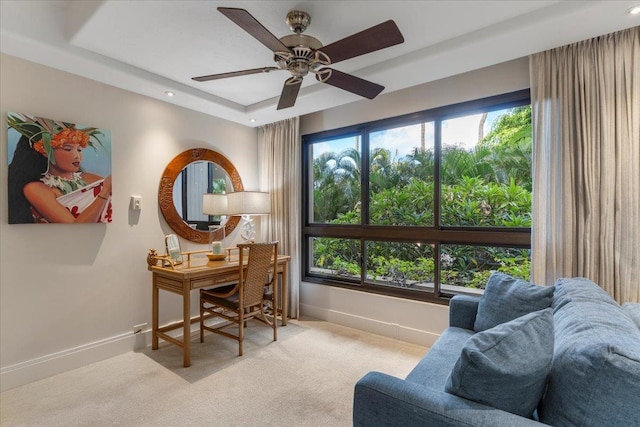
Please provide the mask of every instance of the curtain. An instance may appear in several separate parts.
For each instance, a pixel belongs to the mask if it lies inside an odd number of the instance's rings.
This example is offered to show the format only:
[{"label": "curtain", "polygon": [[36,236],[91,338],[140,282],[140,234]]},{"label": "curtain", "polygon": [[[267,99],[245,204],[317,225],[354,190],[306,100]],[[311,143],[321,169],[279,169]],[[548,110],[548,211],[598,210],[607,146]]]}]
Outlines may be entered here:
[{"label": "curtain", "polygon": [[289,305],[289,315],[293,318],[298,318],[300,269],[300,234],[301,190],[300,186],[301,178],[301,142],[299,132],[299,118],[293,118],[259,127],[258,148],[260,166],[261,190],[270,192],[271,198],[271,214],[267,219],[267,229],[268,239],[279,240],[280,253],[291,256],[289,267],[288,297]]},{"label": "curtain", "polygon": [[557,278],[576,276],[586,277],[597,283],[619,302],[640,302],[640,26],[530,56],[533,137],[534,141],[533,174],[532,281],[543,284],[553,284]]}]

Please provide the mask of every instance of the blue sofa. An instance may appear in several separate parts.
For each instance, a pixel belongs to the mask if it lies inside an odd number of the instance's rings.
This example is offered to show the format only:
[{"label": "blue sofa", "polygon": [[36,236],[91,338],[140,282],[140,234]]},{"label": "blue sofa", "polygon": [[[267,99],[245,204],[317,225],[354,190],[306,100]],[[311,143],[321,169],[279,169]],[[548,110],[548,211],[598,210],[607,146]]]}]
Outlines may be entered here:
[{"label": "blue sofa", "polygon": [[[482,297],[456,296],[450,301],[450,325],[405,380],[377,372],[369,372],[355,384],[353,423],[355,427],[396,426],[525,426],[534,425],[579,426],[640,426],[640,325],[633,323],[640,315],[638,304],[625,304],[623,308],[593,282],[582,278],[560,279],[552,288],[526,284],[534,293],[534,299],[524,303],[504,289],[516,289],[521,281],[500,275],[491,278]],[[479,388],[464,393],[464,385],[455,387],[456,379],[474,383],[475,363],[487,363],[485,355],[478,351],[479,335],[491,334],[515,322],[521,322],[514,333],[510,332],[511,346],[521,359],[536,358],[541,359],[518,367],[519,360],[504,362],[504,372],[525,372],[530,363],[537,367],[524,376],[514,375],[513,381],[493,384],[505,384],[502,397],[500,388],[492,386],[490,375],[481,375]],[[514,398],[525,400],[533,398],[534,407],[525,408],[527,416],[500,409],[504,402]],[[533,316],[538,323],[532,328],[543,337],[537,340],[517,332],[524,320]],[[477,333],[479,321],[488,314],[496,316],[500,324]],[[542,381],[529,386],[527,376],[537,372]],[[462,358],[466,354],[471,362],[460,376]],[[503,350],[499,357],[509,358],[512,352]],[[514,306],[519,306],[520,312],[506,313]],[[484,349],[495,347],[500,338]],[[546,298],[541,307],[534,305]],[[549,325],[551,333],[543,331]],[[545,296],[534,292],[547,292]],[[468,350],[472,343],[476,348]]]}]

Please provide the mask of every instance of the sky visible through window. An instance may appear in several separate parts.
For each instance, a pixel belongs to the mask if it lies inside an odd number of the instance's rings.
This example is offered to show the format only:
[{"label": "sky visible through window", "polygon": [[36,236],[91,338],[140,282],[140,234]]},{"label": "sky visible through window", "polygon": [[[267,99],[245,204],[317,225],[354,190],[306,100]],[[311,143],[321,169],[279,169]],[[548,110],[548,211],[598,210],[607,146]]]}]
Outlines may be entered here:
[{"label": "sky visible through window", "polygon": [[[410,153],[415,147],[419,146],[420,136],[420,126],[414,125],[376,132],[371,135],[375,135],[375,141],[371,141],[372,146],[388,149],[391,153]],[[452,118],[456,124],[455,128],[446,128],[450,121],[443,121],[442,146],[457,145],[469,150],[476,146],[478,135],[478,128],[482,113],[467,116]],[[314,159],[325,152],[339,152],[348,148],[355,148],[355,136],[346,138],[317,143],[313,145]],[[488,113],[484,126],[484,135],[488,133],[499,116],[508,112],[510,110],[496,110]],[[434,127],[426,125],[425,141],[433,141]]]}]

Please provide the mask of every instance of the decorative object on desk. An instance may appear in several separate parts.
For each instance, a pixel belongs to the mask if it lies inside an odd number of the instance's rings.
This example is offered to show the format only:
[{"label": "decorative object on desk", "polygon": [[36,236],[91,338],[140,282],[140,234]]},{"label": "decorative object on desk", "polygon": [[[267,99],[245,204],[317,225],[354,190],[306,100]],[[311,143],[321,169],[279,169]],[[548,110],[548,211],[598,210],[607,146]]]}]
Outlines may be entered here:
[{"label": "decorative object on desk", "polygon": [[218,241],[213,241],[211,244],[211,253],[214,255],[219,255],[223,254],[223,251],[222,242]]},{"label": "decorative object on desk", "polygon": [[227,194],[228,210],[230,216],[238,215],[242,216],[243,222],[243,228],[241,236],[246,242],[255,240],[255,225],[250,217],[260,215],[268,215],[270,212],[270,194],[265,192],[243,191],[231,193]]},{"label": "decorative object on desk", "polygon": [[157,265],[159,260],[157,257],[157,250],[155,249],[150,249],[148,254],[147,255],[147,259],[148,269],[150,270],[151,267]]},{"label": "decorative object on desk", "polygon": [[181,250],[178,238],[175,234],[170,234],[165,236],[165,243],[167,255],[171,258],[174,264],[178,264],[182,263],[182,257]]},{"label": "decorative object on desk", "polygon": [[207,258],[211,261],[221,261],[226,259],[226,253],[222,252],[224,253],[217,254],[213,253],[206,253]]},{"label": "decorative object on desk", "polygon": [[[211,254],[213,256],[208,258],[211,260],[220,260],[225,259],[224,239],[226,238],[225,225],[227,220],[226,215],[228,211],[227,202],[227,198],[225,194],[220,194],[204,193],[202,207],[204,215],[216,216],[220,216],[220,226],[209,225],[209,245],[211,249]],[[217,233],[221,228],[222,234]]]}]

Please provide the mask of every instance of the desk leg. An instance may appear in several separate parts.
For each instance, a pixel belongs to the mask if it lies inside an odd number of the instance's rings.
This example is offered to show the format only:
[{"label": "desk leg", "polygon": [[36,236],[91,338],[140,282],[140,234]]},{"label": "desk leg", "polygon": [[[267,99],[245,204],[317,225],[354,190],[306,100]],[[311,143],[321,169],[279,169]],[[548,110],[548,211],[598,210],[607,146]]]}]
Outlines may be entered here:
[{"label": "desk leg", "polygon": [[152,287],[152,349],[154,350],[158,349],[159,345],[159,341],[157,333],[159,326],[159,289],[155,282],[155,278],[154,276]]},{"label": "desk leg", "polygon": [[287,323],[288,311],[288,263],[285,263],[283,267],[282,276],[282,295],[281,299],[282,303],[282,326],[286,326]]},{"label": "desk leg", "polygon": [[190,355],[190,348],[191,344],[190,335],[191,324],[190,317],[190,294],[189,283],[188,281],[183,285],[187,287],[183,292],[183,364],[185,368],[191,366]]}]

